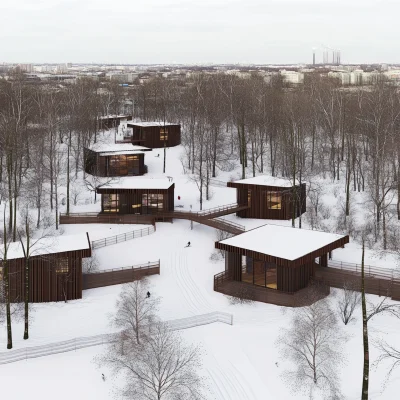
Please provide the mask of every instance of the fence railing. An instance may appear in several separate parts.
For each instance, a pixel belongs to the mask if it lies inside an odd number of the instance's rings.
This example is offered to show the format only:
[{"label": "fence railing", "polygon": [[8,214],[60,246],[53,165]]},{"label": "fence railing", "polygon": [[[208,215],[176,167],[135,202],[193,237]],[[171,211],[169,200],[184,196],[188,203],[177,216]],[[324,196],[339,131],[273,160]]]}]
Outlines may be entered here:
[{"label": "fence railing", "polygon": [[102,248],[103,247],[123,242],[137,238],[149,235],[156,231],[156,226],[151,225],[149,227],[120,234],[113,236],[93,241],[92,242],[92,249]]},{"label": "fence railing", "polygon": [[[396,270],[392,269],[385,268],[381,268],[368,265],[364,265],[364,272],[366,277],[373,277],[383,279],[400,280],[400,272]],[[361,264],[343,262],[330,260],[328,262],[328,267],[338,269],[345,271],[357,273],[361,273]]]},{"label": "fence railing", "polygon": [[[0,352],[0,364],[4,364],[62,353],[74,351],[85,348],[111,343],[117,340],[117,334],[102,334],[93,336],[80,337],[65,341],[31,347],[15,350],[10,350],[6,352]],[[213,312],[206,314],[200,315],[181,319],[166,321],[167,326],[172,330],[181,330],[190,328],[219,322],[231,325],[233,325],[233,315],[222,312]]]},{"label": "fence railing", "polygon": [[220,222],[233,228],[235,228],[244,232],[246,230],[245,226],[229,221],[226,220],[221,218],[215,218],[212,220],[219,222]]},{"label": "fence railing", "polygon": [[82,286],[83,290],[120,284],[128,283],[146,276],[160,274],[160,260],[157,261],[149,262],[145,264],[141,264],[129,267],[118,268],[84,273],[82,276]]},{"label": "fence railing", "polygon": [[60,224],[77,224],[100,223],[123,224],[148,224],[155,225],[155,220],[154,216],[150,215],[124,214],[110,214],[94,212],[88,212],[86,213],[69,213],[68,215],[60,212]]}]

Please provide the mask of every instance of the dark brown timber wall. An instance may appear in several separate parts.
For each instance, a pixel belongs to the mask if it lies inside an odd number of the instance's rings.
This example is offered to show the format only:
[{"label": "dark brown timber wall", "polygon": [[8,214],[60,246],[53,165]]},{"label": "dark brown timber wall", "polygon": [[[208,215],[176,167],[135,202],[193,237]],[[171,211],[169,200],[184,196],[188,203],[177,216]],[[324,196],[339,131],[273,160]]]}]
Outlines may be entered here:
[{"label": "dark brown timber wall", "polygon": [[[79,250],[53,254],[46,254],[42,256],[34,256],[29,259],[29,280],[30,284],[29,293],[29,301],[34,303],[41,302],[47,302],[71,300],[82,298],[82,258],[91,257],[91,249]],[[10,274],[10,293],[12,301],[24,301],[25,286],[25,259],[21,258],[7,261]],[[68,260],[67,264],[65,260]]]},{"label": "dark brown timber wall", "polygon": [[150,148],[154,148],[171,147],[179,145],[181,142],[181,128],[179,124],[173,125],[167,125],[165,127],[168,131],[167,140],[165,141],[160,139],[162,135],[160,133],[161,129],[165,128],[161,125],[148,126],[144,127],[130,123],[127,125],[133,129],[132,142],[135,145],[139,145],[144,146]]},{"label": "dark brown timber wall", "polygon": [[[315,273],[314,260],[308,263],[289,266],[287,265],[277,265],[276,272],[277,270],[277,289],[275,290],[291,293],[295,292],[308,286],[309,283]],[[242,281],[242,256],[240,253],[230,252],[226,252],[225,257],[225,269],[233,281]],[[257,259],[252,259],[256,261]]]},{"label": "dark brown timber wall", "polygon": [[[166,189],[124,189],[108,188],[102,187],[97,189],[97,193],[102,195],[115,194],[119,194],[119,206],[117,214],[137,214],[154,215],[159,212],[172,211],[174,210],[174,184],[172,184],[170,188]],[[161,209],[142,206],[135,207],[142,204],[142,194],[163,194],[163,204]],[[109,212],[104,210],[104,204],[102,198],[102,213],[113,214],[115,212]]]},{"label": "dark brown timber wall", "polygon": [[130,153],[127,155],[138,157],[138,167],[133,168],[129,165],[129,161],[124,165],[118,164],[114,166],[111,166],[110,161],[111,156],[102,156],[102,153],[98,153],[92,150],[84,148],[84,152],[85,168],[85,172],[97,176],[106,177],[129,176],[137,176],[144,175],[147,171],[145,164],[145,153]]},{"label": "dark brown timber wall", "polygon": [[[237,190],[237,204],[249,204],[249,208],[245,210],[238,212],[237,216],[244,218],[271,219],[280,220],[287,220],[292,218],[293,208],[293,203],[292,199],[295,198],[295,215],[297,217],[306,212],[306,184],[302,184],[301,186],[296,186],[296,194],[294,194],[293,188],[286,188],[274,186],[266,186],[260,185],[244,184],[233,182],[228,182],[226,186],[238,189]],[[281,194],[281,209],[269,209],[267,205],[267,192],[277,192]]]}]

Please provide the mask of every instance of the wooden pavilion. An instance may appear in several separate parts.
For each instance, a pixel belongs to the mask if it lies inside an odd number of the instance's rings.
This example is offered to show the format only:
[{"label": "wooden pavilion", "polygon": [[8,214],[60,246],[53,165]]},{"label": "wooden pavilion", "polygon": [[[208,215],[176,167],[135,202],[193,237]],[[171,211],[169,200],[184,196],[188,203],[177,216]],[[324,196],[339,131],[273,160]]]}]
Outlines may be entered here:
[{"label": "wooden pavilion", "polygon": [[174,209],[174,183],[166,178],[155,179],[137,178],[122,178],[117,182],[111,183],[97,188],[97,193],[102,195],[101,209],[101,213],[110,214],[130,214],[153,215],[175,210]]},{"label": "wooden pavilion", "polygon": [[[73,300],[82,298],[82,259],[91,256],[91,244],[87,233],[72,235],[66,235],[43,238],[33,244],[30,251],[29,264],[29,280],[30,284],[29,297],[29,302],[47,302]],[[9,244],[7,255],[7,262],[9,274],[10,295],[13,302],[24,301],[25,275],[26,260],[22,246],[20,242],[14,242]],[[0,279],[4,276],[3,271],[4,267],[0,262]]]},{"label": "wooden pavilion", "polygon": [[179,124],[166,123],[160,122],[128,122],[127,127],[132,129],[131,143],[135,145],[145,146],[149,148],[154,148],[171,147],[179,145],[181,142],[181,128]]},{"label": "wooden pavilion", "polygon": [[[249,286],[278,294],[272,296],[277,300],[265,302],[274,302],[279,305],[279,294],[289,294],[293,294],[307,287],[315,275],[316,259],[319,259],[319,265],[326,268],[328,264],[328,255],[335,249],[342,247],[350,241],[348,236],[334,234],[310,230],[287,227],[276,225],[265,225],[225,240],[215,243],[216,248],[225,251],[225,274],[228,280],[236,281]],[[263,301],[264,297],[261,293],[256,300]],[[222,290],[217,290],[228,294]]]},{"label": "wooden pavilion", "polygon": [[298,217],[306,211],[306,183],[294,186],[290,179],[285,179],[262,175],[255,177],[226,183],[228,187],[236,188],[237,192],[237,204],[248,204],[249,208],[238,212],[237,216],[244,218],[250,218],[284,220],[291,219],[294,211],[295,217]]},{"label": "wooden pavilion", "polygon": [[127,143],[121,143],[119,144],[96,144],[89,148],[84,148],[85,172],[97,176],[105,177],[128,176],[139,176],[147,173],[147,167],[145,164],[145,153],[152,150],[142,146],[137,146]]}]

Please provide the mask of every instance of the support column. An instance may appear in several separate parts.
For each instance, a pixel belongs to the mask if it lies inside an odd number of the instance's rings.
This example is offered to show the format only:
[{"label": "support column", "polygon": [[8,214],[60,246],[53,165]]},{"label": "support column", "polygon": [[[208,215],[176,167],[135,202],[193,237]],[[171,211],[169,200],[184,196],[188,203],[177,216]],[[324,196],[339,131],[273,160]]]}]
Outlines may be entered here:
[{"label": "support column", "polygon": [[320,266],[323,267],[327,267],[328,265],[328,256],[329,255],[325,254],[320,257]]},{"label": "support column", "polygon": [[234,281],[241,281],[242,277],[242,258],[241,254],[240,254],[228,252],[226,253],[227,259],[227,266],[230,273]]}]

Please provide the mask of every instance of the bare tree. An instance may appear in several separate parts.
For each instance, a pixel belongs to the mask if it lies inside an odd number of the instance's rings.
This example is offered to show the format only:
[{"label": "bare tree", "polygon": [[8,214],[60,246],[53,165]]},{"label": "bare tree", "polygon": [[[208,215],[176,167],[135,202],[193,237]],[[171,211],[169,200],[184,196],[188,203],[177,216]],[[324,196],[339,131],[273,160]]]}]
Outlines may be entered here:
[{"label": "bare tree", "polygon": [[293,363],[293,369],[287,371],[283,374],[293,386],[294,391],[301,388],[312,393],[318,389],[324,391],[324,399],[336,399],[340,397],[338,368],[344,360],[340,351],[344,339],[340,332],[335,315],[329,305],[327,300],[323,299],[307,306],[295,309],[290,328],[285,330],[278,340],[278,344],[282,347],[284,357]]},{"label": "bare tree", "polygon": [[346,325],[354,319],[353,314],[355,309],[360,303],[361,299],[361,295],[359,291],[355,286],[353,282],[346,282],[343,287],[340,291],[338,300],[337,304],[337,308],[341,319],[345,325]]},{"label": "bare tree", "polygon": [[113,315],[112,324],[117,327],[124,329],[124,334],[130,337],[134,337],[137,343],[139,344],[143,336],[145,336],[145,327],[155,321],[160,299],[153,296],[148,296],[150,287],[147,279],[143,278],[124,285],[116,304],[117,311],[114,317]]},{"label": "bare tree", "polygon": [[152,330],[152,334],[144,341],[138,344],[133,337],[118,336],[118,341],[110,345],[108,352],[99,359],[99,364],[111,367],[114,374],[124,374],[126,383],[122,391],[123,397],[131,399],[158,400],[199,400],[205,398],[203,394],[204,383],[202,377],[197,374],[201,366],[200,355],[200,348],[185,345],[179,335],[169,329],[167,325],[162,323],[157,323]]},{"label": "bare tree", "polygon": [[82,272],[85,273],[92,273],[98,271],[99,267],[99,261],[96,254],[94,250],[92,250],[92,256],[87,258],[83,258],[82,261]]},{"label": "bare tree", "polygon": [[388,362],[390,366],[385,379],[384,385],[386,385],[390,378],[392,374],[400,365],[400,352],[398,349],[381,339],[375,342],[375,347],[380,351],[380,355],[374,363],[374,366],[377,367],[383,364]]}]

